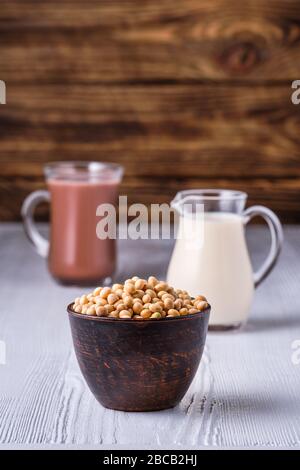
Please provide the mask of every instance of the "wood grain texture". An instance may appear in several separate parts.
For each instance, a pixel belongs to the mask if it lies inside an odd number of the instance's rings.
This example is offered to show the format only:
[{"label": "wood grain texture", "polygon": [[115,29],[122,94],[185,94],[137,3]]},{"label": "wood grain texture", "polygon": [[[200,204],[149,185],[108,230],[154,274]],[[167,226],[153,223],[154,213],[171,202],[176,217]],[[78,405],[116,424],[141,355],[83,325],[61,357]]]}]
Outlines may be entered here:
[{"label": "wood grain texture", "polygon": [[300,75],[300,50],[297,46],[300,35],[300,9],[298,0],[254,0],[243,2],[232,0],[188,0],[122,1],[69,0],[40,2],[17,0],[5,0],[1,2],[0,23],[1,39],[0,44],[0,69],[4,79],[11,82],[71,81],[90,82],[108,81],[230,79],[279,80],[294,79]]},{"label": "wood grain texture", "polygon": [[10,104],[0,109],[1,141],[0,166],[2,175],[19,175],[28,176],[42,174],[42,163],[53,160],[84,159],[116,160],[124,165],[128,176],[179,177],[191,177],[195,176],[217,177],[256,176],[288,177],[300,175],[300,115],[298,107],[290,102],[291,86],[268,86],[258,85],[250,87],[209,84],[171,86],[158,85],[146,86],[83,86],[47,85],[38,87],[30,86],[12,86]]},{"label": "wood grain texture", "polygon": [[13,220],[18,217],[22,200],[30,191],[43,186],[42,166],[48,161],[65,160],[90,160],[117,161],[125,166],[125,177],[122,192],[128,194],[130,202],[169,202],[177,190],[201,187],[228,187],[250,191],[251,202],[268,204],[287,220],[299,221],[300,165],[299,111],[290,101],[290,88],[280,85],[269,86],[259,85],[249,87],[225,85],[198,84],[191,86],[184,85],[170,86],[159,85],[113,86],[67,87],[63,85],[25,86],[12,86],[11,105],[1,109],[0,195],[4,202],[0,207],[1,220]]},{"label": "wood grain texture", "polygon": [[[129,200],[148,203],[168,201],[176,190],[193,187],[233,187],[250,191],[251,202],[267,203],[287,221],[299,221],[300,174],[299,107],[291,104],[291,81],[300,77],[300,0],[185,0],[129,0],[123,1],[97,0],[46,0],[42,2],[31,0],[2,0],[0,12],[0,79],[7,81],[7,104],[0,107],[0,220],[14,220],[19,218],[20,204],[27,193],[42,185],[42,166],[46,161],[65,160],[91,160],[116,161],[123,164],[126,170],[123,191],[128,191]],[[37,214],[46,217],[43,209]]]},{"label": "wood grain texture", "polygon": [[[0,254],[2,266],[0,273],[1,296],[10,299],[9,304],[3,302],[0,312],[0,339],[5,341],[7,346],[7,364],[0,367],[0,443],[6,448],[29,445],[38,448],[49,445],[86,446],[97,448],[162,448],[237,447],[266,448],[283,447],[300,448],[299,395],[300,379],[299,366],[292,364],[292,342],[300,337],[299,296],[299,227],[285,227],[285,245],[278,265],[272,274],[257,291],[248,326],[238,332],[208,333],[207,345],[196,377],[180,405],[172,410],[153,413],[128,413],[108,411],[100,406],[89,391],[79,370],[73,351],[65,306],[82,290],[58,286],[49,278],[44,261],[31,251],[20,227],[14,224],[2,225],[0,227]],[[172,246],[168,241],[121,241],[120,246],[120,261],[118,278],[123,279],[134,273],[144,277],[150,272],[159,277],[164,277]],[[262,259],[267,248],[266,231],[260,227],[249,227],[249,245],[255,264]],[[26,304],[26,315],[19,315],[23,311]]]},{"label": "wood grain texture", "polygon": [[[149,208],[153,204],[169,203],[178,191],[186,189],[208,188],[226,188],[246,191],[249,195],[248,206],[254,204],[263,204],[276,212],[283,222],[294,220],[295,224],[300,222],[299,197],[300,178],[291,178],[275,180],[266,178],[246,179],[240,178],[236,179],[214,178],[160,178],[132,178],[128,177],[120,187],[120,195],[128,196],[128,204],[141,203],[146,204]],[[4,203],[0,204],[0,220],[15,220],[20,219],[21,206],[24,199],[31,191],[45,188],[44,178],[0,177],[0,199]],[[36,215],[38,220],[47,220],[49,215],[49,207],[45,204],[37,208]]]}]

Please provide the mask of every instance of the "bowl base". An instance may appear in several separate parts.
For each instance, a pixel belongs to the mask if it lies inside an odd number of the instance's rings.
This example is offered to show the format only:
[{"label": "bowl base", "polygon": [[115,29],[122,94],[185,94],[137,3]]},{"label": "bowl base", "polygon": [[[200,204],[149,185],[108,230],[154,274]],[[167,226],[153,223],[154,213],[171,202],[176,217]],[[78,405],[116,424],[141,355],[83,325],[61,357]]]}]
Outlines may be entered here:
[{"label": "bowl base", "polygon": [[225,325],[217,325],[213,324],[208,326],[208,330],[211,331],[226,331],[231,330],[238,329],[244,324],[241,322],[236,322],[236,323]]},{"label": "bowl base", "polygon": [[101,405],[107,409],[114,410],[114,411],[131,412],[139,412],[137,413],[147,412],[145,413],[159,411],[175,408],[173,407],[177,406],[177,402],[176,404],[160,406],[153,408],[154,407],[146,408],[135,408],[121,407],[115,406],[117,407],[108,406],[101,404]]}]

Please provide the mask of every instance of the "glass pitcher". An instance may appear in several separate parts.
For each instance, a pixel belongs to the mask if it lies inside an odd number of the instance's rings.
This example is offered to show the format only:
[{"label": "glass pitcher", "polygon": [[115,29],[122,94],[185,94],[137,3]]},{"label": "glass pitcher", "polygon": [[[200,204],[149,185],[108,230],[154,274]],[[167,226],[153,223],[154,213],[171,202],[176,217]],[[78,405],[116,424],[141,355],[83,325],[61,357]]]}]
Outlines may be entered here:
[{"label": "glass pitcher", "polygon": [[[36,191],[27,196],[22,207],[22,214],[25,231],[28,238],[36,250],[42,257],[47,258],[49,270],[53,277],[61,283],[75,285],[97,285],[110,282],[116,268],[116,241],[112,239],[99,239],[96,235],[97,215],[97,207],[102,204],[110,204],[115,205],[117,202],[119,186],[123,173],[123,169],[119,164],[99,162],[79,162],[56,162],[47,164],[44,169],[48,188],[48,191]],[[50,202],[51,208],[50,240],[45,239],[39,232],[34,222],[34,212],[37,205],[44,201]]]},{"label": "glass pitcher", "polygon": [[[203,209],[202,237],[191,244],[190,235],[188,242],[183,235],[177,238],[168,269],[167,279],[168,283],[176,288],[186,289],[192,295],[202,294],[206,296],[212,307],[210,318],[210,329],[226,329],[238,327],[246,322],[250,308],[254,290],[268,275],[276,263],[283,241],[282,226],[277,216],[269,209],[263,206],[253,206],[244,210],[247,198],[247,194],[241,191],[208,189],[210,190],[194,190],[180,191],[170,205],[179,213],[179,225],[178,230],[181,234],[186,232],[181,229],[186,219],[190,214],[184,210],[185,205],[197,202]],[[269,253],[262,265],[257,271],[253,273],[245,238],[245,227],[254,216],[261,216],[267,222],[271,236],[271,244]]]}]

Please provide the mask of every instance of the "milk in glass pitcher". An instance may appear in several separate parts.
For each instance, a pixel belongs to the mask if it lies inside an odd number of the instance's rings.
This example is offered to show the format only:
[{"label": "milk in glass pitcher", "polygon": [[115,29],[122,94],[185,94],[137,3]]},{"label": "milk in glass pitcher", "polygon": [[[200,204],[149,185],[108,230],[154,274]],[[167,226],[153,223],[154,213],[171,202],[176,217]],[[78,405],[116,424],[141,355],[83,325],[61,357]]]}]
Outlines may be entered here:
[{"label": "milk in glass pitcher", "polygon": [[[276,263],[283,240],[282,227],[278,218],[270,209],[262,206],[253,206],[244,210],[248,194],[240,191],[224,190],[189,190],[179,192],[170,205],[179,212],[179,225],[178,230],[182,235],[177,238],[168,270],[167,279],[168,283],[176,288],[186,289],[192,295],[202,294],[206,296],[212,307],[210,318],[210,329],[225,329],[238,327],[247,321],[254,290],[268,275]],[[269,253],[261,267],[253,273],[245,238],[245,227],[254,216],[261,216],[268,224],[271,236],[271,244]],[[188,227],[193,224],[189,211],[184,211],[186,206],[191,207],[196,201],[203,208],[202,221],[202,237],[191,242],[191,234],[193,230],[181,230],[184,224]],[[188,225],[186,225],[187,218],[191,218]],[[182,234],[189,234],[188,239]]]}]

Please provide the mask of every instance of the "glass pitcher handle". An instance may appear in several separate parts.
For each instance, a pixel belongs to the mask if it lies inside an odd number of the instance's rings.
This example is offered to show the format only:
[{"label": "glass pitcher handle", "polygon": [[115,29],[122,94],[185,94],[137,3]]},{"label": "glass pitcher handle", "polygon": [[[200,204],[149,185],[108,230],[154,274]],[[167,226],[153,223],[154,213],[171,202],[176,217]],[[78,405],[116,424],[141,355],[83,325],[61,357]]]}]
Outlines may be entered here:
[{"label": "glass pitcher handle", "polygon": [[40,203],[45,201],[50,203],[50,195],[48,191],[44,190],[38,190],[30,194],[24,201],[22,206],[21,213],[23,220],[24,229],[28,239],[33,245],[38,254],[45,258],[48,256],[49,248],[49,241],[42,236],[37,229],[34,220],[34,213],[36,206]]},{"label": "glass pitcher handle", "polygon": [[245,218],[245,225],[254,217],[259,216],[263,218],[267,223],[270,231],[271,237],[271,246],[267,257],[260,268],[254,273],[254,284],[256,288],[268,275],[276,264],[278,257],[280,253],[283,242],[283,231],[282,226],[278,218],[274,212],[267,208],[263,206],[257,205],[258,206],[253,206],[247,209],[242,213]]}]

